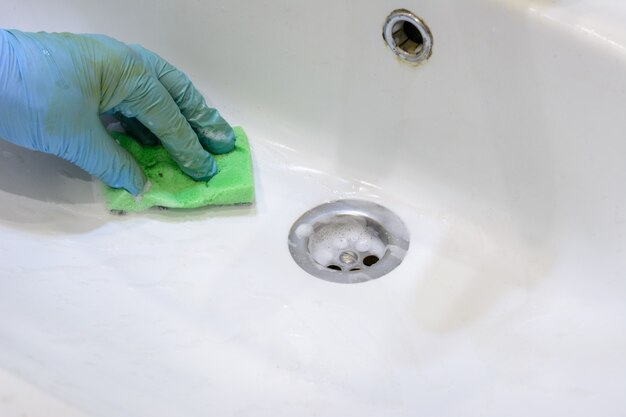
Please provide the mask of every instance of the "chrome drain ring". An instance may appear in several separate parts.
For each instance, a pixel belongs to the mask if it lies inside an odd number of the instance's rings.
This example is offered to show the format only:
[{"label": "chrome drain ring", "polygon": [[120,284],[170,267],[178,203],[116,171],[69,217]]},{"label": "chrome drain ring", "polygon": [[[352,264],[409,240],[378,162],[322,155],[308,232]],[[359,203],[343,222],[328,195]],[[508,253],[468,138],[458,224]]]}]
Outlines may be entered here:
[{"label": "chrome drain ring", "polygon": [[433,42],[433,36],[429,28],[424,21],[408,10],[403,9],[399,9],[392,12],[386,19],[383,29],[383,37],[390,49],[401,59],[408,62],[416,64],[422,63],[431,57],[432,52]]},{"label": "chrome drain ring", "polygon": [[401,263],[409,247],[409,234],[404,224],[399,217],[386,208],[378,204],[363,200],[345,199],[317,206],[304,214],[294,223],[290,231],[288,240],[290,253],[298,265],[311,275],[329,281],[340,283],[359,283],[382,277]]}]

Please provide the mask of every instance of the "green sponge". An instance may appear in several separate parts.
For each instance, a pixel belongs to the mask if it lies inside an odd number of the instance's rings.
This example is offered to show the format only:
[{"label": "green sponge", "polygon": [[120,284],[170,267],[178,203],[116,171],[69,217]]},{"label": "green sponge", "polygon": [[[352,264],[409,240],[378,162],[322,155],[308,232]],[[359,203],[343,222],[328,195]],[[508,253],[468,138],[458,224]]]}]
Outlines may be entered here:
[{"label": "green sponge", "polygon": [[235,127],[236,147],[232,152],[222,155],[214,155],[218,168],[218,174],[209,181],[201,182],[195,181],[182,172],[162,146],[144,147],[130,137],[120,133],[111,132],[112,136],[137,160],[151,183],[151,187],[140,197],[134,197],[125,190],[103,186],[103,194],[107,209],[116,211],[133,212],[140,211],[156,206],[174,208],[195,208],[211,205],[251,204],[254,197],[254,187],[249,144],[243,128]]}]

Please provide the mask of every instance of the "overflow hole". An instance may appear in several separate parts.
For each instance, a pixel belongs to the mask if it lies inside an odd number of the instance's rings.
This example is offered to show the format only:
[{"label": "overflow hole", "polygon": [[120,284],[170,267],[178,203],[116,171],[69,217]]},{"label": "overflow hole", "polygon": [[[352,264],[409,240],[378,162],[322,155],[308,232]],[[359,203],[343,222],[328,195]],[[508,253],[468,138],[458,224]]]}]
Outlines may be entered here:
[{"label": "overflow hole", "polygon": [[416,54],[420,52],[423,46],[423,37],[420,31],[413,23],[406,21],[399,21],[394,28],[394,39],[398,47],[408,54]]},{"label": "overflow hole", "polygon": [[405,9],[399,9],[394,11],[388,16],[383,29],[383,37],[391,50],[401,59],[405,61],[418,64],[423,62],[429,58],[432,52],[433,38],[430,30],[424,21],[411,12]]}]

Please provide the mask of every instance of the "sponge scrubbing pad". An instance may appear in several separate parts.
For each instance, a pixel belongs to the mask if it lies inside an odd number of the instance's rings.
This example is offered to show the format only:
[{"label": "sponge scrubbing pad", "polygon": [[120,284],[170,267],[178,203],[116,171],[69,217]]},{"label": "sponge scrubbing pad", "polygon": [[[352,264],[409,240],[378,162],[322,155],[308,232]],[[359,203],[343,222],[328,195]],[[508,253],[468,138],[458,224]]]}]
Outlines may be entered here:
[{"label": "sponge scrubbing pad", "polygon": [[232,152],[222,155],[214,155],[218,168],[218,173],[207,182],[197,182],[183,173],[162,146],[144,147],[130,137],[116,132],[110,133],[139,163],[151,184],[150,188],[140,197],[135,197],[126,191],[104,186],[103,194],[107,209],[111,210],[132,212],[141,211],[154,206],[174,208],[195,208],[212,205],[250,204],[254,198],[254,187],[249,144],[243,128],[235,127],[236,145]]}]

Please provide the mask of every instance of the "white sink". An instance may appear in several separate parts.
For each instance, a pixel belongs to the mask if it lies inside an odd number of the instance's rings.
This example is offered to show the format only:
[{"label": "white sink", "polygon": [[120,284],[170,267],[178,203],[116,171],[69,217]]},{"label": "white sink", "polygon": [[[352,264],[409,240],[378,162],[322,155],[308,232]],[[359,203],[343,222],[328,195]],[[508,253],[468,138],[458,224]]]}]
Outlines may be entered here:
[{"label": "white sink", "polygon": [[[105,211],[95,180],[66,162],[0,142],[0,417],[52,417],[359,416],[619,416],[626,415],[626,7],[616,0],[505,0],[309,1],[86,2],[82,1],[4,0],[0,28],[103,33],[153,50],[182,68],[231,123],[244,126],[252,143],[257,198],[254,206],[185,211],[154,211],[117,217]],[[323,202],[353,197],[377,202],[400,215],[409,230],[412,244],[402,264],[388,275],[362,284],[337,284],[309,276],[291,258],[286,242],[290,227],[301,214]],[[388,14],[399,6],[411,10],[428,24],[435,40],[431,59],[419,67],[398,61],[382,40],[382,26]]]}]

